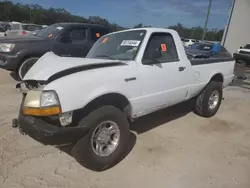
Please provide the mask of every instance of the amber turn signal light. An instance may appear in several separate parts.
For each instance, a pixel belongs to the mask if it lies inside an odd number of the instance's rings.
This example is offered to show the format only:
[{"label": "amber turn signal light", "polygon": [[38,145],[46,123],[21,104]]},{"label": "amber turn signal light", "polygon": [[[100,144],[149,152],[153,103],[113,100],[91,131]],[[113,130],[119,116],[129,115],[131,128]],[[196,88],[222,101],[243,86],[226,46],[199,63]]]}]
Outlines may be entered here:
[{"label": "amber turn signal light", "polygon": [[56,107],[40,108],[34,108],[24,107],[23,111],[24,115],[35,116],[50,116],[57,115],[61,113],[60,107],[56,106]]}]

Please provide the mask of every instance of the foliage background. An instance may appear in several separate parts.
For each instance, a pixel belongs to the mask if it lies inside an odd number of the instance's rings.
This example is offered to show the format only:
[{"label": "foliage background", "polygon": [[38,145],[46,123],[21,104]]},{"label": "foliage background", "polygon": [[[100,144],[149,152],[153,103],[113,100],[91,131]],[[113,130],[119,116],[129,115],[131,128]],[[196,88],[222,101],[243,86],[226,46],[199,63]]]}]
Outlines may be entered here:
[{"label": "foliage background", "polygon": [[[64,9],[58,8],[59,9],[52,8],[46,9],[41,6],[36,4],[32,5],[22,4],[19,3],[15,4],[9,1],[0,2],[0,21],[15,21],[22,22],[39,24],[44,25],[50,25],[54,23],[63,22],[78,22],[99,24],[109,26],[115,31],[127,29],[115,23],[111,23],[107,20],[98,16],[91,16],[87,18],[80,16],[73,15]],[[175,24],[177,25],[167,27],[175,30],[179,33],[181,37],[188,38],[201,39],[202,37],[203,28],[199,26],[190,28],[184,27],[181,23]],[[207,30],[207,32],[205,40],[216,41],[221,41],[223,34],[223,30],[215,29]],[[136,25],[135,24],[134,28],[147,27],[152,27],[150,26],[146,26],[140,23]]]}]

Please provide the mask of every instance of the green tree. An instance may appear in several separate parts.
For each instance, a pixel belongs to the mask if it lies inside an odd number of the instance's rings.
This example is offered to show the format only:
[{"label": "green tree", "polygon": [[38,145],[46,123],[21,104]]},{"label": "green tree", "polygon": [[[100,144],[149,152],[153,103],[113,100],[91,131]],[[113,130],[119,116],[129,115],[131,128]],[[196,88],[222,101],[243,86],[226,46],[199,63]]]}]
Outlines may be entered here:
[{"label": "green tree", "polygon": [[[115,23],[110,23],[107,19],[96,16],[91,16],[87,18],[80,16],[73,15],[66,10],[61,8],[56,9],[52,8],[46,9],[39,5],[35,4],[31,5],[21,4],[19,3],[15,4],[10,1],[2,1],[0,4],[0,21],[11,21],[28,22],[45,25],[49,25],[60,22],[69,22],[90,23],[104,25],[111,27],[113,31],[119,31],[125,29],[125,28]],[[181,37],[199,39],[199,41],[202,37],[203,29],[200,27],[196,27],[188,28],[180,23],[176,24],[167,28],[173,29],[177,31]],[[221,41],[223,34],[223,30],[213,29],[207,31],[205,40],[210,40]],[[146,26],[140,23],[132,28],[152,27],[150,25]]]}]

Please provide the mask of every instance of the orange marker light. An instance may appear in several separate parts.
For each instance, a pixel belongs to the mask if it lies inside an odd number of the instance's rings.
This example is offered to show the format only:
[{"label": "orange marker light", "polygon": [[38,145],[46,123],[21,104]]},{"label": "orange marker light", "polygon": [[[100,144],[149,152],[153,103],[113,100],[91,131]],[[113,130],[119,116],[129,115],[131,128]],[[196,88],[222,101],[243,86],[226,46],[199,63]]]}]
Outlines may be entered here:
[{"label": "orange marker light", "polygon": [[167,50],[166,44],[161,44],[161,50],[164,52],[168,51]]},{"label": "orange marker light", "polygon": [[101,34],[100,36],[100,33],[96,33],[96,37],[99,38],[100,38]]},{"label": "orange marker light", "polygon": [[104,38],[102,41],[102,43],[106,43],[108,40],[108,38]]}]

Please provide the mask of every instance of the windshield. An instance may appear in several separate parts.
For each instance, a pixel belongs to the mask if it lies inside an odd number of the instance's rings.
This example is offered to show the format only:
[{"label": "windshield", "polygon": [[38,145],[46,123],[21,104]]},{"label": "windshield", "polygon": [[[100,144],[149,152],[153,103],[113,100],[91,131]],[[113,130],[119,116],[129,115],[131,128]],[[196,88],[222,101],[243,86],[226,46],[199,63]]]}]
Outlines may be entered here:
[{"label": "windshield", "polygon": [[250,44],[248,44],[243,48],[247,49],[250,49]]},{"label": "windshield", "polygon": [[146,30],[135,30],[133,31],[129,31],[117,33],[112,34],[101,37],[94,45],[87,56],[87,58],[106,58],[110,59],[127,60],[133,60],[136,56],[143,39],[144,39],[146,32]]},{"label": "windshield", "polygon": [[63,27],[57,24],[55,24],[50,26],[46,28],[45,28],[38,32],[36,36],[43,38],[54,38],[62,29],[63,31]]}]

